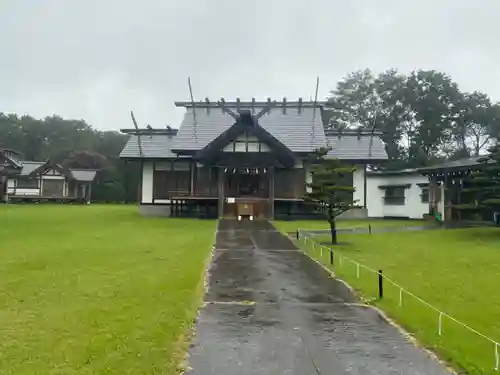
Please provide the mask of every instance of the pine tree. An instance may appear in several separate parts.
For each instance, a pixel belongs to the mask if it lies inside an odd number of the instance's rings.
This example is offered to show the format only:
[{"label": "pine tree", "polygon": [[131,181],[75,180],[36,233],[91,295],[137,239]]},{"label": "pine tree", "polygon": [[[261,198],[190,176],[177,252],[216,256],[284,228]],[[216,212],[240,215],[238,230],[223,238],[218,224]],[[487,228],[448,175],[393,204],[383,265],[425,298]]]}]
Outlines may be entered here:
[{"label": "pine tree", "polygon": [[492,212],[500,212],[500,145],[496,145],[489,149],[489,155],[482,160],[482,164],[478,170],[471,172],[469,176],[465,180],[466,186],[461,192],[466,196],[468,203],[457,206],[458,209],[471,211],[479,213]]},{"label": "pine tree", "polygon": [[315,210],[324,214],[330,226],[332,244],[337,244],[336,217],[355,206],[353,198],[353,194],[355,190],[352,184],[349,186],[346,181],[352,181],[351,177],[356,168],[343,165],[340,160],[326,157],[329,150],[325,148],[322,148],[313,153],[310,157],[312,177],[312,182],[307,184],[311,191],[306,194],[305,200],[315,206]]}]

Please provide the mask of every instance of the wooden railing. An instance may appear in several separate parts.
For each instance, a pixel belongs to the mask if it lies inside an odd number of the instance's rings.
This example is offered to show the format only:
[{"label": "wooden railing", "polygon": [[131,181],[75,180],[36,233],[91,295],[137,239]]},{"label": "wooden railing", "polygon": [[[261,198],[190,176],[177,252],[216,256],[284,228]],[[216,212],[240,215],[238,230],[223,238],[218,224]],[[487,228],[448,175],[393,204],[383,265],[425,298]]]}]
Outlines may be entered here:
[{"label": "wooden railing", "polygon": [[[167,199],[173,197],[208,197],[206,198],[218,197],[218,192],[211,190],[207,189],[202,191],[195,191],[194,193],[190,193],[189,190],[185,190],[169,191],[169,197],[163,198],[161,199]],[[224,197],[245,198],[258,198],[265,199],[269,198],[269,193],[261,194],[241,195],[234,192],[224,191]],[[281,193],[275,195],[274,199],[289,199],[294,200],[298,199],[302,199],[305,197],[303,195],[299,195],[292,193]]]},{"label": "wooden railing", "polygon": [[170,197],[198,197],[203,198],[205,197],[210,198],[217,197],[217,193],[206,191],[197,191],[191,194],[189,190],[180,190],[178,191],[172,191],[169,193]]}]

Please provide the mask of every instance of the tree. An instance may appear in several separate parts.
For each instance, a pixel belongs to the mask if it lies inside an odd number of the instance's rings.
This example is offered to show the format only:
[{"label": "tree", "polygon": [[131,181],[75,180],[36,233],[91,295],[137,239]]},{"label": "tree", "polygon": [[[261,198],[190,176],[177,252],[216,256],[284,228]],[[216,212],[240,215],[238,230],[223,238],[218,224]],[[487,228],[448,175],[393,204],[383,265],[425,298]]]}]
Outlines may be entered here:
[{"label": "tree", "polygon": [[491,212],[500,212],[500,145],[497,144],[489,149],[489,155],[483,159],[483,165],[479,170],[471,172],[469,176],[465,181],[466,187],[461,190],[468,199],[467,203],[455,206],[456,208],[477,213],[481,215],[486,214],[491,214]]},{"label": "tree", "polygon": [[[488,144],[488,138],[500,133],[500,109],[496,106],[491,106],[488,97],[478,93],[468,95],[461,93],[456,83],[446,74],[432,70],[417,70],[407,74],[400,73],[396,70],[389,70],[376,75],[369,70],[362,70],[351,73],[337,84],[336,90],[332,91],[327,103],[326,126],[330,129],[340,129],[361,127],[381,131],[389,158],[386,168],[393,169],[425,166],[445,156],[469,154],[467,150],[457,151],[460,135],[470,143],[473,153]],[[463,122],[469,124],[466,131],[460,130],[460,126],[465,129]],[[471,112],[472,118],[466,119],[465,114]],[[470,105],[473,110],[467,110]]]},{"label": "tree", "polygon": [[360,127],[367,129],[375,129],[382,132],[382,139],[386,146],[386,150],[391,161],[400,160],[403,152],[400,142],[401,125],[405,118],[405,110],[402,99],[405,77],[394,70],[389,70],[376,76],[371,71],[367,69],[351,73],[340,81],[328,100],[328,117],[327,125],[329,129],[350,129]]},{"label": "tree", "polygon": [[409,148],[408,160],[416,167],[424,165],[421,155],[436,156],[440,151],[441,147],[446,140],[453,122],[461,97],[457,84],[446,74],[432,70],[428,71],[418,70],[410,74],[407,80],[404,95],[404,101],[410,109],[411,116],[406,123],[404,132],[407,136],[407,141]]},{"label": "tree", "polygon": [[352,175],[355,168],[344,165],[337,159],[326,158],[329,149],[323,148],[313,153],[310,158],[312,175],[312,182],[307,184],[310,189],[305,198],[307,202],[311,203],[317,211],[324,214],[330,226],[332,244],[337,244],[336,217],[355,206],[353,198],[354,189],[351,183],[349,186],[348,181],[352,181]]},{"label": "tree", "polygon": [[488,148],[491,144],[491,141],[497,131],[499,119],[499,115],[497,106],[493,105],[490,99],[486,94],[475,91],[475,92],[462,94],[458,107],[456,117],[451,136],[456,145],[457,149],[475,156],[479,156],[483,150]]}]

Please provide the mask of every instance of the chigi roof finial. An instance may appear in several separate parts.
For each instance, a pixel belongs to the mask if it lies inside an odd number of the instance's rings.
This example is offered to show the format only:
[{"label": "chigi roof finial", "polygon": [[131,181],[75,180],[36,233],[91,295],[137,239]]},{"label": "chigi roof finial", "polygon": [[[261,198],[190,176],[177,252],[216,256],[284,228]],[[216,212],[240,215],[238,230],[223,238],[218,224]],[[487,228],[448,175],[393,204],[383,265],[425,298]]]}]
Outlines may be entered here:
[{"label": "chigi roof finial", "polygon": [[189,76],[188,78],[188,85],[192,107],[193,115],[193,134],[196,141],[197,139],[197,126],[196,109],[191,82],[191,78]]},{"label": "chigi roof finial", "polygon": [[224,111],[225,101],[224,97],[221,97],[220,102],[221,109],[222,113],[226,112]]},{"label": "chigi roof finial", "polygon": [[206,113],[209,114],[210,110],[210,101],[208,97],[205,98],[206,109]]}]

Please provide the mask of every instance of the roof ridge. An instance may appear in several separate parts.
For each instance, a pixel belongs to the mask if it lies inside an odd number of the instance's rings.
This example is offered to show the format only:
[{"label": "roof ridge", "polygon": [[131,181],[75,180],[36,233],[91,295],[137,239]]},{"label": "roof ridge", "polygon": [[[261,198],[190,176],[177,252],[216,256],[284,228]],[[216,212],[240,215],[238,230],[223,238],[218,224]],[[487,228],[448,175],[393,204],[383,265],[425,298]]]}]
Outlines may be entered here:
[{"label": "roof ridge", "polygon": [[[324,101],[303,101],[299,99],[296,101],[290,101],[286,100],[282,101],[272,101],[269,99],[266,101],[240,101],[237,99],[234,101],[224,101],[224,105],[227,107],[236,108],[243,107],[247,108],[258,107],[285,108],[316,108],[323,107],[328,102]],[[176,107],[194,108],[192,107],[201,108],[220,108],[218,101],[209,101],[187,102],[179,101],[174,103]]]}]

